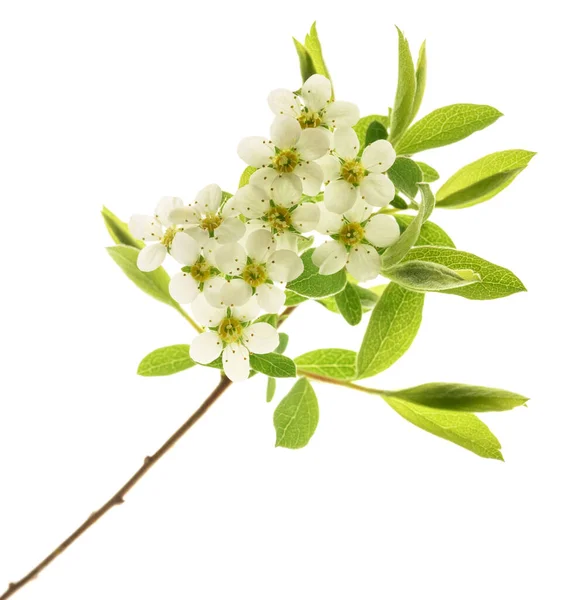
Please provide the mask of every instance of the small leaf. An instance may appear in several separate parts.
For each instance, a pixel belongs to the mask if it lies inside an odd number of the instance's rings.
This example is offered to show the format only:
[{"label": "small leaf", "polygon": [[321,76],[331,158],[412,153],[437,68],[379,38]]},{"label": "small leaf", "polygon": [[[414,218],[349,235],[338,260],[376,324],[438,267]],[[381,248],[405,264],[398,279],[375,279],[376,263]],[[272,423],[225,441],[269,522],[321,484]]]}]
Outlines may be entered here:
[{"label": "small leaf", "polygon": [[390,396],[383,396],[385,400],[397,413],[410,422],[424,430],[437,436],[452,442],[482,457],[503,460],[500,443],[485,424],[473,414],[432,408],[423,406]]},{"label": "small leaf", "polygon": [[402,260],[409,250],[417,241],[419,237],[421,228],[430,215],[433,210],[435,201],[432,193],[428,184],[419,184],[422,200],[417,215],[407,227],[400,237],[395,243],[388,247],[382,256],[382,263],[383,269],[388,269]]},{"label": "small leaf", "polygon": [[342,270],[332,275],[320,275],[318,268],[313,263],[311,258],[314,250],[310,249],[301,256],[304,266],[304,270],[302,274],[291,282],[286,285],[287,289],[295,292],[302,296],[313,298],[322,298],[333,295],[341,291],[345,286],[347,281],[345,271]]},{"label": "small leaf", "polygon": [[313,61],[311,56],[303,44],[294,38],[293,37],[293,41],[298,55],[301,74],[302,80],[304,82],[311,76],[316,73]]},{"label": "small leaf", "polygon": [[261,322],[265,322],[272,326],[276,328],[278,324],[279,319],[279,315],[275,313],[268,313],[262,315],[255,320],[256,323]]},{"label": "small leaf", "polygon": [[305,447],[316,430],[319,418],[319,411],[318,402],[314,390],[307,379],[301,377],[287,395],[279,404],[274,413],[274,424],[276,432],[276,447],[280,446],[293,449]]},{"label": "small leaf", "polygon": [[300,373],[319,375],[345,381],[355,380],[356,376],[356,365],[357,357],[356,353],[350,350],[334,348],[321,349],[308,352],[294,359]]},{"label": "small leaf", "polygon": [[368,127],[365,139],[365,143],[363,147],[367,146],[374,142],[378,140],[386,140],[388,136],[388,133],[386,128],[381,122],[377,121],[373,121]]},{"label": "small leaf", "polygon": [[[380,296],[384,290],[385,285],[377,286],[374,288],[364,288],[350,282],[349,283],[356,291],[360,301],[363,314],[373,309]],[[321,304],[326,308],[334,313],[341,314],[336,301],[337,295],[317,300],[317,302]]]},{"label": "small leaf", "polygon": [[439,189],[437,196],[437,205],[443,208],[463,208],[484,202],[492,198],[508,186],[517,176],[520,172],[524,170],[535,153],[523,150],[507,150],[488,155],[462,168],[446,181],[444,185]]},{"label": "small leaf", "polygon": [[412,343],[418,331],[422,318],[422,313],[425,295],[408,290],[392,282],[387,287],[372,313],[357,359],[357,379],[367,378],[377,374],[387,369],[393,364],[405,353]]},{"label": "small leaf", "polygon": [[279,354],[283,354],[288,346],[289,338],[288,334],[284,333],[285,332],[280,332],[279,335],[279,344],[275,350],[274,351],[274,352]]},{"label": "small leaf", "polygon": [[[426,246],[430,245],[437,246],[455,247],[455,244],[444,230],[436,224],[430,221],[426,221],[422,226],[420,230],[420,234],[414,245],[415,246]],[[408,215],[394,215],[400,227],[402,233],[413,220],[415,217]]]},{"label": "small leaf", "polygon": [[410,124],[412,118],[412,114],[416,89],[416,82],[414,65],[408,42],[397,26],[398,38],[398,79],[395,99],[392,114],[390,137],[393,143],[403,134]]},{"label": "small leaf", "polygon": [[414,124],[402,137],[396,145],[397,154],[410,154],[451,144],[461,140],[475,132],[483,129],[496,121],[502,114],[496,109],[486,105],[466,104],[454,104],[433,111]]},{"label": "small leaf", "polygon": [[405,400],[414,404],[418,404],[432,408],[455,411],[474,412],[506,411],[525,404],[528,398],[518,394],[504,390],[479,386],[451,383],[430,383],[398,391],[388,392],[384,395],[391,396],[400,400]]},{"label": "small leaf", "polygon": [[288,306],[296,306],[308,300],[309,298],[298,294],[288,289],[284,291],[286,296],[285,305]]},{"label": "small leaf", "polygon": [[271,402],[273,400],[276,390],[276,379],[271,377],[269,377],[267,381],[266,399],[267,403]]},{"label": "small leaf", "polygon": [[129,231],[128,225],[122,221],[106,207],[103,206],[101,213],[108,231],[113,240],[116,244],[120,244],[134,247],[140,249],[144,247],[143,242],[135,239]]},{"label": "small leaf", "polygon": [[257,168],[250,166],[249,166],[245,168],[240,177],[238,188],[240,188],[248,184],[249,184],[251,176],[252,176],[255,171],[257,171]]},{"label": "small leaf", "polygon": [[384,127],[385,131],[388,128],[390,120],[387,116],[379,115],[367,115],[369,116],[362,117],[353,128],[357,135],[360,145],[360,154],[367,145],[367,132],[372,123],[379,122]]},{"label": "small leaf", "polygon": [[419,190],[418,186],[423,180],[423,174],[417,163],[409,158],[405,157],[399,156],[387,172],[388,176],[398,190],[408,196],[409,198],[414,199]]},{"label": "small leaf", "polygon": [[441,293],[454,294],[475,300],[488,300],[505,297],[526,290],[522,282],[509,270],[489,262],[472,254],[451,248],[430,246],[413,247],[406,256],[405,261],[418,260],[427,261],[443,265],[454,270],[470,270],[480,275],[481,281],[473,285],[444,291]]},{"label": "small leaf", "polygon": [[420,167],[423,175],[423,182],[429,183],[437,181],[440,177],[439,173],[434,169],[430,166],[425,163],[416,160],[416,164]]},{"label": "small leaf", "polygon": [[256,371],[272,377],[281,378],[292,377],[296,377],[296,367],[294,362],[289,358],[281,354],[274,352],[270,353],[264,354],[250,354],[250,365],[252,369]]},{"label": "small leaf", "polygon": [[424,41],[420,48],[415,75],[416,83],[416,87],[410,122],[412,122],[418,113],[424,94],[426,84],[427,72],[426,42]]},{"label": "small leaf", "polygon": [[361,321],[363,312],[360,298],[354,286],[348,282],[343,290],[334,296],[338,310],[350,325],[356,325]]},{"label": "small leaf", "polygon": [[183,344],[179,344],[160,348],[153,351],[143,358],[138,367],[137,374],[143,376],[165,376],[180,372],[189,368],[197,364],[190,358],[189,351],[189,345]]},{"label": "small leaf", "polygon": [[315,71],[315,73],[323,75],[331,81],[331,78],[323,58],[321,44],[318,35],[316,26],[316,22],[314,22],[311,27],[310,31],[306,36],[304,45],[312,59],[313,64]]},{"label": "small leaf", "polygon": [[401,197],[397,194],[396,194],[392,201],[391,200],[390,205],[401,210],[404,210],[408,208],[409,204]]},{"label": "small leaf", "polygon": [[480,275],[469,270],[457,271],[436,263],[417,260],[413,260],[400,263],[383,272],[384,276],[408,289],[418,292],[436,292],[448,290],[470,285],[480,281]]}]

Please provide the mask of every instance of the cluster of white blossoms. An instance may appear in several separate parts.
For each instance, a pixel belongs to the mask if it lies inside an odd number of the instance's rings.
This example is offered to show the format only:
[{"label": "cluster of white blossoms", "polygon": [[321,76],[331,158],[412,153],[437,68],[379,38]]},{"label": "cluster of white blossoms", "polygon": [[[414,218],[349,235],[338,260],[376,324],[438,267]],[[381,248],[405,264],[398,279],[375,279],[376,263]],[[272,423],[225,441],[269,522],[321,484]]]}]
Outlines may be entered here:
[{"label": "cluster of white blossoms", "polygon": [[395,161],[395,151],[387,140],[377,140],[360,152],[360,143],[353,127],[359,119],[359,110],[353,103],[334,101],[331,82],[321,75],[313,75],[304,84],[299,94],[283,89],[272,91],[267,100],[275,115],[268,138],[250,137],[243,139],[238,146],[238,154],[254,171],[246,184],[231,198],[214,183],[202,189],[187,207],[178,197],[165,197],[159,203],[153,216],[133,215],[129,225],[132,235],[146,243],[138,256],[138,268],[143,271],[152,271],[160,266],[168,253],[183,266],[170,280],[170,294],[178,303],[190,305],[195,318],[205,330],[192,341],[189,354],[197,363],[208,364],[221,357],[225,374],[234,381],[246,380],[250,372],[250,353],[264,354],[275,351],[279,343],[278,331],[267,322],[255,321],[261,313],[278,313],[285,304],[284,286],[301,275],[304,267],[299,254],[300,243],[309,232],[323,238],[311,256],[321,274],[329,275],[346,268],[355,279],[362,282],[374,279],[380,272],[380,249],[394,243],[401,233],[393,216],[378,213],[395,197],[395,187],[385,174]]}]

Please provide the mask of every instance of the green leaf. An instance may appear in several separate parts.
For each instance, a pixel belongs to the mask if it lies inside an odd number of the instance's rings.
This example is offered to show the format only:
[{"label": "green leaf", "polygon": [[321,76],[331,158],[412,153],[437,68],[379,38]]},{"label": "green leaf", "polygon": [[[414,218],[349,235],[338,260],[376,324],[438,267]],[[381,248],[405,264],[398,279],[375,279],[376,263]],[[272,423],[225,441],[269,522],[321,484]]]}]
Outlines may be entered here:
[{"label": "green leaf", "polygon": [[357,357],[356,353],[350,350],[334,348],[328,349],[321,349],[308,352],[294,359],[294,361],[300,373],[317,375],[329,377],[340,380],[347,381],[356,379],[356,368]]},{"label": "green leaf", "polygon": [[535,153],[524,150],[508,150],[490,154],[462,168],[451,177],[445,183],[439,190],[437,196],[438,206],[445,208],[462,208],[481,203],[490,199],[507,187],[517,176],[520,172],[524,170]]},{"label": "green leaf", "polygon": [[432,408],[455,411],[475,412],[506,411],[525,404],[528,398],[518,394],[504,390],[493,388],[455,383],[430,383],[398,391],[388,392],[384,394],[402,400]]},{"label": "green leaf", "polygon": [[356,325],[361,321],[363,312],[360,298],[356,290],[357,287],[348,282],[343,290],[334,296],[338,310],[350,325]]},{"label": "green leaf", "polygon": [[372,123],[377,122],[381,124],[384,128],[386,130],[389,125],[389,119],[387,116],[379,115],[367,115],[369,116],[362,117],[353,128],[357,135],[360,145],[360,154],[367,145],[367,133]]},{"label": "green leaf", "polygon": [[[353,286],[360,300],[362,312],[367,312],[373,309],[380,296],[384,290],[385,285],[377,286],[374,288],[364,288],[350,282],[348,283]],[[334,313],[341,314],[336,301],[337,295],[317,300],[317,302],[321,304]]]},{"label": "green leaf", "polygon": [[[435,223],[427,221],[421,226],[420,234],[414,245],[415,246],[426,246],[430,245],[437,246],[455,247],[454,243],[445,231]],[[407,228],[414,219],[414,217],[409,215],[395,215],[395,219],[396,219],[402,232]]]},{"label": "green leaf", "polygon": [[408,42],[397,26],[398,38],[398,80],[396,94],[392,114],[390,137],[393,144],[404,132],[410,124],[412,118],[412,114],[416,90],[416,81],[414,65]]},{"label": "green leaf", "polygon": [[399,414],[408,421],[426,431],[456,444],[482,457],[503,460],[500,450],[501,446],[499,442],[486,425],[473,414],[436,409],[423,406],[390,396],[384,396],[385,401]]},{"label": "green leaf", "polygon": [[316,22],[314,22],[311,27],[310,31],[306,36],[304,45],[306,49],[311,56],[315,72],[326,77],[331,81],[331,77],[327,68],[322,54],[322,50],[316,27]]},{"label": "green leaf", "polygon": [[399,263],[383,273],[384,276],[408,289],[418,292],[436,292],[454,289],[474,284],[480,281],[480,275],[470,270],[464,270],[456,271],[442,265],[431,262],[416,260]]},{"label": "green leaf", "polygon": [[280,446],[293,449],[305,447],[316,430],[319,418],[319,411],[318,402],[314,390],[307,379],[301,378],[295,384],[290,391],[279,404],[274,413],[274,424],[276,432],[276,447]]},{"label": "green leaf", "polygon": [[143,242],[137,240],[130,234],[128,225],[119,219],[115,214],[110,211],[107,207],[103,206],[101,213],[108,231],[113,240],[116,244],[120,244],[134,247],[140,249],[144,247]]},{"label": "green leaf", "polygon": [[252,369],[256,371],[272,377],[281,378],[292,377],[296,377],[296,367],[294,362],[289,358],[281,354],[274,352],[270,353],[264,354],[250,354],[250,365]]},{"label": "green leaf", "polygon": [[413,154],[418,152],[451,144],[461,140],[475,132],[483,129],[496,121],[502,114],[496,109],[487,105],[465,104],[454,104],[433,111],[414,124],[402,137],[396,145],[397,154]]},{"label": "green leaf", "polygon": [[285,305],[288,306],[296,306],[308,300],[309,298],[298,294],[288,289],[284,291],[286,296]]},{"label": "green leaf", "polygon": [[291,282],[286,285],[287,289],[295,292],[302,296],[313,298],[322,298],[333,295],[341,291],[345,286],[347,281],[345,271],[342,270],[332,275],[320,275],[318,268],[313,263],[311,258],[314,250],[310,249],[301,256],[304,266],[304,270],[302,274]]},{"label": "green leaf", "polygon": [[382,256],[382,263],[383,269],[388,269],[402,260],[409,250],[417,241],[419,237],[421,228],[430,215],[433,210],[435,201],[432,193],[428,184],[419,184],[422,200],[417,215],[407,227],[400,237],[395,243],[388,247]]},{"label": "green leaf", "polygon": [[271,377],[269,377],[267,381],[266,399],[267,403],[271,402],[273,400],[276,390],[276,379]]},{"label": "green leaf", "polygon": [[415,118],[419,110],[424,94],[426,84],[427,72],[426,42],[424,41],[420,47],[415,76],[416,84],[415,94],[410,122]]},{"label": "green leaf", "polygon": [[143,376],[165,376],[180,372],[189,368],[197,364],[190,358],[189,351],[189,345],[183,344],[179,344],[160,348],[153,351],[143,358],[138,367],[137,374]]},{"label": "green leaf", "polygon": [[367,146],[378,140],[386,140],[388,136],[388,133],[386,128],[381,122],[377,121],[373,121],[368,127],[365,139],[365,143],[363,147]]},{"label": "green leaf", "polygon": [[357,359],[357,379],[367,378],[384,371],[397,361],[407,350],[413,342],[421,323],[424,300],[425,295],[408,290],[394,283],[390,283],[387,287],[372,313]]},{"label": "green leaf", "polygon": [[397,209],[403,210],[408,209],[409,205],[404,199],[397,194],[396,194],[392,201],[389,203],[395,208],[399,208]]},{"label": "green leaf", "polygon": [[416,160],[416,164],[420,167],[423,175],[423,181],[427,183],[434,182],[438,180],[440,176],[438,172],[430,166],[425,163]]},{"label": "green leaf", "polygon": [[442,293],[455,294],[469,299],[480,300],[487,300],[505,297],[518,292],[527,291],[522,282],[509,270],[489,262],[472,254],[451,248],[430,246],[414,247],[406,256],[405,260],[417,260],[428,261],[443,265],[454,270],[469,270],[481,275],[481,281],[471,286],[442,291]]},{"label": "green leaf", "polygon": [[124,245],[119,245],[106,248],[109,254],[127,276],[142,290],[156,299],[169,305],[178,310],[181,308],[171,297],[169,293],[169,283],[170,279],[165,270],[161,267],[151,272],[144,272],[139,270],[137,266],[137,257],[140,251],[138,248]]},{"label": "green leaf", "polygon": [[249,184],[250,179],[254,172],[257,171],[257,168],[250,166],[249,166],[245,168],[240,177],[238,188],[240,188],[248,184]]},{"label": "green leaf", "polygon": [[304,82],[311,76],[316,73],[312,57],[302,43],[297,40],[293,37],[293,41],[298,55],[299,61],[302,80]]},{"label": "green leaf", "polygon": [[395,162],[387,172],[388,176],[398,190],[408,196],[409,198],[414,199],[419,190],[418,186],[423,180],[423,174],[416,162],[406,157],[400,156],[396,158]]},{"label": "green leaf", "polygon": [[279,354],[283,354],[288,346],[289,338],[288,334],[284,333],[285,332],[280,332],[279,335],[279,344],[277,348],[273,351]]},{"label": "green leaf", "polygon": [[256,319],[255,320],[256,324],[258,322],[265,322],[276,328],[278,324],[279,319],[279,315],[274,313],[268,313],[262,315]]},{"label": "green leaf", "polygon": [[303,253],[304,251],[311,247],[315,240],[314,236],[304,236],[300,235],[297,239],[297,248],[299,254]]}]

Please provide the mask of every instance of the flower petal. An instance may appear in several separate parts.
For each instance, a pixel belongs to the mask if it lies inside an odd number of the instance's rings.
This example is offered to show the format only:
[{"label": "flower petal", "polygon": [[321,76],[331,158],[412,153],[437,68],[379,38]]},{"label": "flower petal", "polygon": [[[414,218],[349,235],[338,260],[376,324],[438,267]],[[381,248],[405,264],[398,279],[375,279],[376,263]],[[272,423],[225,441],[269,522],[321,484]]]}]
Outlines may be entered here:
[{"label": "flower petal", "polygon": [[359,121],[360,115],[359,108],[353,103],[342,101],[335,101],[329,105],[324,114],[324,120],[330,127],[352,127]]},{"label": "flower petal", "polygon": [[291,177],[276,177],[272,184],[272,197],[275,203],[276,204],[285,207],[293,206],[299,202],[302,194],[302,187],[300,180],[296,175]]},{"label": "flower petal", "polygon": [[330,154],[329,154],[316,161],[321,166],[323,173],[324,177],[324,181],[328,182],[337,179],[341,176],[341,164],[338,158]]},{"label": "flower petal", "polygon": [[206,281],[203,286],[203,295],[210,306],[223,310],[227,307],[223,297],[223,289],[226,281],[223,277],[217,276]]},{"label": "flower petal", "polygon": [[259,229],[249,234],[247,238],[246,245],[247,255],[258,263],[264,263],[268,255],[275,249],[276,245],[275,241],[270,231],[263,229]]},{"label": "flower petal", "polygon": [[249,301],[252,295],[252,290],[251,286],[241,279],[234,279],[225,282],[220,292],[223,304],[231,308],[244,305]]},{"label": "flower petal", "polygon": [[161,224],[152,216],[135,214],[131,217],[128,226],[132,236],[143,241],[151,242],[160,240],[162,236],[163,232]]},{"label": "flower petal", "polygon": [[[257,287],[256,292],[257,300],[261,309],[268,313],[278,313],[284,305],[286,297],[284,291],[272,284],[265,283]],[[252,348],[249,348],[254,352],[257,351]]]},{"label": "flower petal", "polygon": [[326,129],[320,128],[309,128],[302,131],[296,147],[300,155],[301,159],[306,161],[319,159],[325,155],[329,150],[330,146],[330,136]]},{"label": "flower petal", "polygon": [[274,119],[270,129],[270,135],[272,143],[279,149],[285,149],[294,148],[301,136],[302,131],[300,125],[296,119],[292,117],[279,115]]},{"label": "flower petal", "polygon": [[151,272],[158,268],[163,262],[167,253],[166,247],[160,243],[155,243],[144,247],[139,253],[137,259],[137,265],[140,271]]},{"label": "flower petal", "polygon": [[274,149],[266,138],[255,136],[244,138],[239,144],[237,150],[238,156],[249,165],[258,168],[265,167],[271,163],[271,158],[274,154]]},{"label": "flower petal", "polygon": [[239,189],[234,196],[238,208],[246,218],[251,219],[262,217],[270,208],[269,199],[266,189],[252,184],[248,184]]},{"label": "flower petal", "polygon": [[199,191],[194,201],[193,206],[203,214],[216,213],[220,206],[222,199],[222,189],[216,184],[210,184]]},{"label": "flower petal", "polygon": [[200,226],[191,227],[183,228],[183,233],[190,236],[196,241],[202,251],[204,249],[211,239],[207,230],[202,229]]},{"label": "flower petal", "polygon": [[227,377],[234,382],[245,381],[249,376],[250,371],[249,358],[249,351],[241,344],[231,344],[226,346],[222,354],[223,369]]},{"label": "flower petal", "polygon": [[189,224],[191,225],[200,223],[200,215],[193,207],[189,206],[184,206],[182,207],[174,208],[169,214],[169,218],[172,223],[178,225],[182,225]]},{"label": "flower petal", "polygon": [[339,127],[334,131],[333,138],[333,146],[338,156],[344,159],[352,159],[356,158],[360,147],[357,135],[351,127]]},{"label": "flower petal", "polygon": [[320,216],[316,229],[319,233],[330,235],[338,232],[344,223],[342,215],[328,210],[322,202],[319,208]]},{"label": "flower petal", "polygon": [[171,255],[181,264],[186,266],[193,265],[196,261],[200,253],[200,248],[198,243],[192,237],[185,233],[180,231],[175,234],[170,250]]},{"label": "flower petal", "polygon": [[210,305],[204,294],[199,294],[191,305],[191,310],[197,322],[206,327],[216,327],[226,315],[226,310],[217,308]]},{"label": "flower petal", "polygon": [[324,196],[324,205],[329,211],[341,214],[351,209],[355,203],[358,197],[358,189],[344,180],[337,180],[329,183],[325,189]]},{"label": "flower petal", "polygon": [[375,207],[382,207],[386,206],[394,199],[395,193],[395,186],[386,175],[382,174],[372,173],[363,179],[359,187],[359,192],[362,200]]},{"label": "flower petal", "polygon": [[247,262],[247,253],[241,244],[237,243],[221,244],[215,252],[215,261],[217,266],[224,274],[232,276],[240,275]]},{"label": "flower petal", "polygon": [[320,208],[316,203],[310,202],[304,202],[291,212],[292,225],[301,233],[313,231],[317,227],[320,217]]},{"label": "flower petal", "polygon": [[373,216],[365,226],[365,238],[377,247],[387,247],[396,242],[400,236],[400,228],[395,218],[390,215],[382,214],[378,214]]},{"label": "flower petal", "polygon": [[169,284],[169,291],[172,298],[177,302],[181,304],[190,304],[195,299],[198,294],[198,285],[191,275],[189,273],[179,272],[172,277]]},{"label": "flower petal", "polygon": [[177,197],[166,196],[161,198],[155,210],[155,216],[164,227],[168,227],[173,224],[170,218],[170,214],[174,209],[183,208],[183,203],[181,199]]},{"label": "flower petal", "polygon": [[258,316],[260,312],[260,308],[256,298],[256,296],[252,296],[250,300],[243,305],[237,306],[234,307],[231,312],[234,317],[243,322],[251,321]]},{"label": "flower petal", "polygon": [[300,276],[304,269],[304,264],[298,255],[290,250],[283,249],[276,251],[268,257],[267,266],[270,279],[281,283],[285,283],[293,280]]},{"label": "flower petal", "polygon": [[223,349],[223,345],[218,335],[215,331],[207,331],[195,337],[190,347],[190,356],[196,363],[207,364],[219,357]]},{"label": "flower petal", "polygon": [[243,339],[245,345],[251,352],[259,354],[265,354],[274,351],[279,344],[279,335],[276,329],[270,324],[264,322],[260,322],[251,325],[244,330]]},{"label": "flower petal", "polygon": [[314,74],[305,81],[302,87],[301,94],[305,105],[311,110],[317,112],[324,108],[331,98],[332,92],[332,86],[330,80],[324,76],[319,74]]},{"label": "flower petal", "polygon": [[360,282],[371,280],[377,277],[380,271],[381,261],[379,254],[374,247],[366,244],[359,244],[350,250],[346,265],[347,271]]},{"label": "flower petal", "polygon": [[362,155],[362,162],[366,169],[372,172],[383,173],[389,169],[394,163],[396,159],[396,154],[392,145],[386,140],[377,140],[365,148]]},{"label": "flower petal", "polygon": [[272,168],[268,167],[263,167],[265,168],[260,168],[251,175],[249,182],[251,184],[267,190],[272,187],[272,183],[277,176],[278,176],[278,172]]},{"label": "flower petal", "polygon": [[341,270],[345,265],[347,258],[347,253],[345,247],[336,241],[332,240],[331,241],[327,241],[314,250],[312,257],[312,261],[319,269],[320,274],[325,275],[331,275]]},{"label": "flower petal", "polygon": [[320,191],[324,178],[323,171],[319,164],[313,161],[306,161],[297,166],[294,171],[294,174],[299,177],[302,185],[303,193],[309,196],[316,196]]},{"label": "flower petal", "polygon": [[220,244],[233,243],[242,238],[245,233],[245,225],[238,217],[234,217],[230,218],[226,218],[214,232],[214,239]]},{"label": "flower petal", "polygon": [[285,89],[276,89],[270,93],[267,100],[270,108],[275,115],[285,115],[295,118],[300,115],[301,105],[298,96],[289,90]]},{"label": "flower petal", "polygon": [[355,222],[360,223],[364,221],[369,218],[373,211],[373,207],[368,204],[360,198],[358,198],[352,208],[343,215],[350,222]]}]

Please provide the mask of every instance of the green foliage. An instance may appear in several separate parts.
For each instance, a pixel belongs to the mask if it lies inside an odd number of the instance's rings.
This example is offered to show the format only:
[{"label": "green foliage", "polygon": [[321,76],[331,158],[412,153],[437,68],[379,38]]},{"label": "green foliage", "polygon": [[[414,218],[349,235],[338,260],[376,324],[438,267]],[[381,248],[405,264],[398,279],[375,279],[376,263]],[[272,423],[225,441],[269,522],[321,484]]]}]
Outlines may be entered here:
[{"label": "green foliage", "polygon": [[314,250],[310,249],[301,256],[304,266],[304,270],[302,274],[287,285],[287,289],[295,292],[302,296],[313,298],[322,298],[333,295],[341,291],[345,286],[347,281],[345,271],[342,270],[332,275],[320,275],[318,268],[313,263],[311,258]]},{"label": "green foliage", "polygon": [[311,27],[310,31],[306,36],[304,45],[306,49],[311,57],[315,72],[315,73],[320,74],[326,77],[331,81],[331,78],[323,57],[321,45],[318,35],[316,26],[316,22],[314,22]]},{"label": "green foliage", "polygon": [[360,297],[356,290],[356,286],[348,282],[347,283],[343,290],[334,296],[337,308],[346,321],[351,325],[356,325],[361,321],[363,312]]},{"label": "green foliage", "polygon": [[285,332],[280,332],[279,335],[279,344],[275,350],[274,352],[281,354],[283,354],[288,346],[289,338],[288,334],[284,333]]},{"label": "green foliage", "polygon": [[253,370],[264,374],[270,377],[283,378],[292,377],[296,377],[296,367],[294,362],[289,358],[281,354],[274,352],[270,353],[264,354],[250,354],[250,365]]},{"label": "green foliage", "polygon": [[[410,124],[412,118],[416,91],[416,79],[414,65],[408,42],[397,26],[398,38],[398,78],[396,94],[392,113],[390,137],[393,144],[404,132]],[[400,154],[405,152],[397,152]]]},{"label": "green foliage", "polygon": [[266,398],[267,403],[268,403],[272,401],[276,392],[276,379],[271,377],[269,377],[267,381]]},{"label": "green foliage", "polygon": [[302,448],[307,444],[314,433],[319,419],[319,411],[318,402],[314,391],[307,378],[301,378],[295,384],[290,391],[279,404],[274,413],[274,424],[276,432],[276,446],[294,449]]},{"label": "green foliage", "polygon": [[312,57],[302,43],[297,40],[298,39],[293,38],[294,45],[298,55],[301,74],[302,80],[304,82],[311,76],[316,73]]},{"label": "green foliage", "polygon": [[[357,123],[353,128],[356,133],[360,143],[360,155],[363,150],[368,144],[368,135],[369,129],[373,123],[379,123],[386,132],[390,122],[389,118],[387,116],[379,115],[369,115],[359,119]],[[371,140],[371,136],[379,129],[376,125],[369,136]]]},{"label": "green foliage", "polygon": [[243,171],[239,181],[238,188],[240,188],[248,184],[249,184],[251,176],[252,176],[255,171],[257,171],[257,168],[251,166],[247,166]]},{"label": "green foliage", "polygon": [[156,349],[143,358],[138,367],[137,374],[143,376],[149,377],[154,376],[164,376],[174,374],[190,368],[196,364],[190,357],[189,352],[190,347],[185,344],[179,344]]},{"label": "green foliage", "polygon": [[291,290],[286,289],[285,292],[286,297],[285,304],[287,306],[296,306],[308,300],[309,298],[305,296],[302,296]]},{"label": "green foliage", "polygon": [[[415,246],[425,246],[429,245],[438,246],[455,247],[454,243],[446,232],[436,224],[430,221],[426,221],[421,227],[419,236],[414,245]],[[395,215],[395,219],[396,219],[402,232],[407,228],[414,219],[414,217],[409,215]]]},{"label": "green foliage", "polygon": [[415,118],[419,110],[424,94],[426,84],[427,72],[426,42],[424,41],[420,47],[416,70],[415,74],[416,86],[410,122]]},{"label": "green foliage", "polygon": [[480,275],[481,281],[473,285],[465,287],[443,291],[442,293],[454,294],[475,300],[487,300],[505,297],[526,289],[520,280],[509,270],[489,262],[472,254],[458,250],[443,247],[424,246],[411,249],[404,260],[416,260],[427,261],[443,265],[454,270],[470,270]]},{"label": "green foliage", "polygon": [[265,322],[272,326],[276,328],[278,324],[279,319],[279,315],[274,313],[268,313],[262,315],[255,320],[256,323],[261,322]]},{"label": "green foliage", "polygon": [[365,143],[363,147],[367,146],[378,140],[387,139],[388,135],[387,129],[381,122],[377,121],[373,121],[368,127],[365,139]]},{"label": "green foliage", "polygon": [[104,206],[101,212],[103,218],[107,229],[114,242],[118,244],[134,247],[140,249],[144,247],[143,242],[137,240],[130,234],[128,226],[106,207]]},{"label": "green foliage", "polygon": [[[348,283],[355,289],[361,304],[361,308],[363,313],[367,312],[373,309],[380,296],[384,290],[385,285],[381,285],[370,288],[364,288],[351,282]],[[342,314],[337,304],[336,297],[338,296],[331,296],[317,300],[318,303],[324,306],[331,311],[338,314]]]},{"label": "green foliage", "polygon": [[377,374],[387,369],[393,364],[405,353],[412,343],[418,331],[421,322],[424,299],[424,294],[413,292],[394,283],[390,283],[387,287],[372,313],[357,359],[357,379],[367,378]]},{"label": "green foliage", "polygon": [[412,154],[422,151],[447,145],[462,140],[475,132],[483,129],[496,121],[502,114],[496,109],[486,105],[464,104],[454,104],[433,111],[414,124],[399,140],[395,147],[398,154]]},{"label": "green foliage", "polygon": [[469,270],[457,271],[436,263],[426,261],[414,260],[399,263],[383,273],[389,279],[405,287],[414,291],[425,292],[435,292],[449,290],[474,284],[480,280],[480,275]]},{"label": "green foliage", "polygon": [[421,170],[416,162],[406,157],[398,156],[391,168],[387,171],[387,175],[394,184],[397,190],[403,193],[410,198],[414,199],[419,191],[418,184],[423,182],[423,175]]},{"label": "green foliage", "polygon": [[481,203],[490,199],[507,187],[526,167],[535,153],[524,150],[508,150],[490,154],[464,167],[454,174],[439,190],[437,196],[437,206],[444,208],[462,208]]},{"label": "green foliage", "polygon": [[328,377],[344,381],[354,380],[356,377],[357,365],[356,367],[357,357],[356,353],[350,350],[334,348],[321,349],[308,352],[294,359],[294,361],[300,373],[308,375],[311,374]]},{"label": "green foliage", "polygon": [[425,163],[416,160],[416,164],[420,167],[423,175],[423,181],[427,183],[434,182],[438,180],[440,176],[438,172],[430,166]]}]

